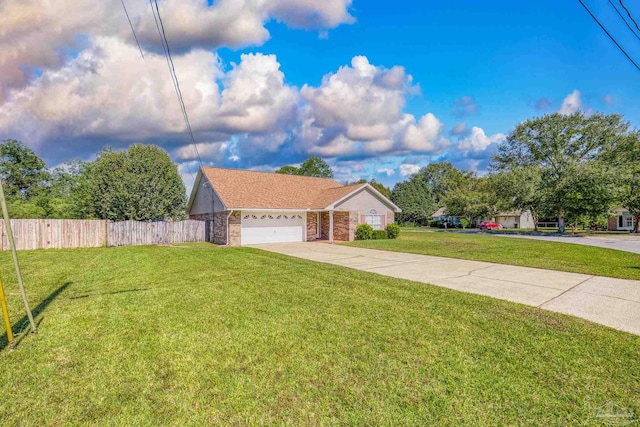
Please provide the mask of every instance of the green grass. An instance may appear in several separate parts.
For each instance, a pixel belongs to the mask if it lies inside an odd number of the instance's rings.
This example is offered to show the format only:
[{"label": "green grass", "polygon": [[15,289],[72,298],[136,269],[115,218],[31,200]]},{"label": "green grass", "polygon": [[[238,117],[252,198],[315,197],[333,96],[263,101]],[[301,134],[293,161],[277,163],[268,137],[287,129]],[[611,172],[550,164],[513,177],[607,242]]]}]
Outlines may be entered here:
[{"label": "green grass", "polygon": [[[39,326],[38,335],[20,337],[16,350],[6,351],[6,337],[0,338],[0,423],[4,426],[61,425],[139,426],[230,425],[600,425],[596,410],[610,400],[640,416],[640,337],[573,318],[507,302],[245,248],[220,249],[201,245],[193,247],[146,247],[76,250],[27,251],[19,253],[26,283]],[[23,325],[21,306],[8,253],[1,253],[0,266],[16,331]]]},{"label": "green grass", "polygon": [[611,277],[640,280],[640,255],[617,250],[566,243],[526,239],[505,238],[488,234],[467,234],[456,232],[406,232],[400,234],[399,239],[380,241],[358,241],[346,243],[348,245],[376,249],[490,262]]}]

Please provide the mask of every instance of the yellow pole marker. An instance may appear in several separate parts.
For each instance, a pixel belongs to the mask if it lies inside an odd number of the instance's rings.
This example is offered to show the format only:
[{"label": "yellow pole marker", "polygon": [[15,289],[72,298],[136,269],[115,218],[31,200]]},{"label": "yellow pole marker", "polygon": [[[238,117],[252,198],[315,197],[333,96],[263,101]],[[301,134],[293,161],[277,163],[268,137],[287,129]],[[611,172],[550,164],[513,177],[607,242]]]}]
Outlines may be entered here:
[{"label": "yellow pole marker", "polygon": [[0,303],[5,323],[5,326],[7,334],[7,339],[9,343],[9,347],[12,348],[15,346],[14,338],[13,336],[11,323],[9,317],[4,291],[1,278],[0,279]]}]

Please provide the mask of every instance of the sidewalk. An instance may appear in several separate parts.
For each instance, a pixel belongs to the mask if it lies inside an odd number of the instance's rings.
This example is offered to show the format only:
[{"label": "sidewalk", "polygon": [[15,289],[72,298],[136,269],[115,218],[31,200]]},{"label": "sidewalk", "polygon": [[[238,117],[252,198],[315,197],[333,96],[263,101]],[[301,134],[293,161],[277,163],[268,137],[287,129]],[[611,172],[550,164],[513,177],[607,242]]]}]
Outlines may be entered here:
[{"label": "sidewalk", "polygon": [[640,281],[618,279],[564,272],[431,256],[358,248],[333,244],[301,243],[281,243],[252,246],[268,251],[375,273],[492,297],[572,315],[618,329],[640,335]]}]

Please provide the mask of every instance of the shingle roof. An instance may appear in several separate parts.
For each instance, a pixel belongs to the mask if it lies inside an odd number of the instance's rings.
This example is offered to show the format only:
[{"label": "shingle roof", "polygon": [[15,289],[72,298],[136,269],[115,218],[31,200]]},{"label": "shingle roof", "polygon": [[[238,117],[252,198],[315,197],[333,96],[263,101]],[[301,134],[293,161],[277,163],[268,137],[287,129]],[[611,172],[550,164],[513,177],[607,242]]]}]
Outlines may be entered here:
[{"label": "shingle roof", "polygon": [[446,216],[446,208],[444,207],[440,207],[433,215],[432,213],[432,217],[437,217]]},{"label": "shingle roof", "polygon": [[232,169],[209,167],[202,167],[202,171],[228,209],[250,208],[257,209],[323,209],[366,184],[359,184],[344,186],[333,179],[279,174],[236,169]]},{"label": "shingle roof", "polygon": [[497,216],[520,216],[522,215],[522,211],[518,210],[514,210],[516,211],[512,211],[500,212],[494,215]]}]

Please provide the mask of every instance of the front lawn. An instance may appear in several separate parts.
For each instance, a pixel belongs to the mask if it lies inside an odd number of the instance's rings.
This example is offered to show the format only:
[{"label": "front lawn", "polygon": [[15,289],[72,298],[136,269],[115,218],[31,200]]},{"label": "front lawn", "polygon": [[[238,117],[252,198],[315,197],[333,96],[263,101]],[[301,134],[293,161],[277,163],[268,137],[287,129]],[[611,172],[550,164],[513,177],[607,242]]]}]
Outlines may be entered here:
[{"label": "front lawn", "polygon": [[[247,248],[185,247],[142,247],[20,252],[25,280],[39,327],[37,336],[22,336],[15,351],[7,352],[6,336],[1,337],[0,424],[10,426],[59,425],[462,425],[601,425],[600,410],[611,402],[640,416],[640,337],[567,316],[470,294],[282,256]],[[14,329],[21,329],[24,319],[8,253],[0,253],[0,272],[6,286]]]},{"label": "front lawn", "polygon": [[468,234],[457,232],[401,232],[399,239],[358,241],[347,243],[351,245],[367,248],[482,261],[595,275],[640,280],[640,255],[616,250],[575,244],[535,240],[505,238],[488,234]]}]

